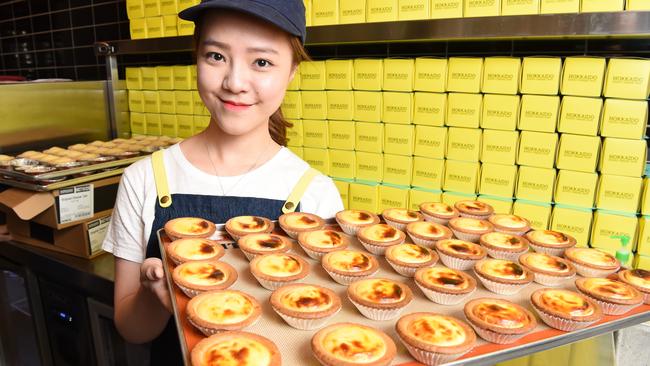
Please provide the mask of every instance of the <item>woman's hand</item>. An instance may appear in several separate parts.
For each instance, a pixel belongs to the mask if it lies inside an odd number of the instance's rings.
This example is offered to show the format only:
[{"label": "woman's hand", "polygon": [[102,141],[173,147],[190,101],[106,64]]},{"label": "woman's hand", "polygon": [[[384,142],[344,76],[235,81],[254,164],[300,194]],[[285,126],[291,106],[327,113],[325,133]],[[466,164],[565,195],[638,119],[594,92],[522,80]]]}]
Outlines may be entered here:
[{"label": "woman's hand", "polygon": [[143,287],[153,293],[167,310],[171,313],[173,312],[172,308],[170,295],[165,278],[162,262],[159,258],[147,258],[142,264],[140,270],[140,281]]}]

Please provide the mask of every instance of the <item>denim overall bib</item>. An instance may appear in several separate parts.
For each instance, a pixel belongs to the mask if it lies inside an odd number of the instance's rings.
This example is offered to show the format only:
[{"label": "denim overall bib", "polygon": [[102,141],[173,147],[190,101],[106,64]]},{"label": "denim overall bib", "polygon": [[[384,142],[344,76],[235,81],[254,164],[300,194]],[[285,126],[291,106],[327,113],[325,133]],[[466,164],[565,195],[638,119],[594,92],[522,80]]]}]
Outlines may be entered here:
[{"label": "denim overall bib", "polygon": [[[277,220],[281,214],[299,210],[299,202],[312,179],[320,173],[311,168],[306,171],[294,188],[286,201],[273,199],[249,197],[217,196],[189,194],[170,194],[163,159],[163,150],[152,153],[152,162],[158,200],[155,207],[155,214],[151,232],[147,243],[146,258],[154,257],[161,258],[160,250],[156,233],[167,221],[181,217],[200,217],[215,223],[224,223],[229,219],[236,216],[249,215],[265,217],[271,220]],[[177,332],[174,320],[170,318],[164,330],[151,344],[151,365],[182,365],[183,361]]]}]

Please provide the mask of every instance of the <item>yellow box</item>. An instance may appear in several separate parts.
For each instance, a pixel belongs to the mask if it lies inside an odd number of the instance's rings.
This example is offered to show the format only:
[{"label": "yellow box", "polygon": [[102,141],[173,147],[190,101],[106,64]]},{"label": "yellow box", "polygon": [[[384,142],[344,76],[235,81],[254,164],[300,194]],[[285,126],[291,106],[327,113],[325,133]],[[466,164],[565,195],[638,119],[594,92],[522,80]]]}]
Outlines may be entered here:
[{"label": "yellow box", "polygon": [[138,112],[143,113],[144,111],[144,99],[143,92],[138,90],[129,90],[128,95],[128,100],[129,110],[133,112]]},{"label": "yellow box", "polygon": [[141,67],[140,72],[142,76],[142,89],[149,90],[156,90],[158,89],[156,73],[156,68],[152,67]]},{"label": "yellow box", "polygon": [[160,114],[161,125],[161,129],[162,135],[172,137],[176,137],[178,134],[177,130],[177,126],[176,115],[168,114]]},{"label": "yellow box", "polygon": [[159,136],[162,134],[161,127],[161,123],[160,114],[156,113],[145,113],[146,132],[148,136],[149,135]]},{"label": "yellow box", "polygon": [[643,255],[650,256],[650,217],[646,216],[639,217],[638,228],[638,237],[637,254]]},{"label": "yellow box", "polygon": [[327,97],[327,116],[329,119],[344,120],[353,120],[354,116],[354,93],[351,91],[326,91]]},{"label": "yellow box", "polygon": [[388,123],[384,125],[385,134],[384,132],[384,152],[390,154],[405,155],[409,156],[413,155],[414,150],[415,130],[414,126],[412,125],[390,124]]},{"label": "yellow box", "polygon": [[303,61],[300,65],[299,72],[300,70],[301,86],[301,90],[325,90],[327,77],[326,76],[326,66],[325,61]]},{"label": "yellow box", "polygon": [[501,9],[501,0],[465,0],[464,5],[464,17],[474,17],[495,16],[499,16]]},{"label": "yellow box", "polygon": [[608,65],[605,80],[603,95],[607,97],[645,100],[648,96],[650,92],[650,60],[646,59],[618,58],[610,58]]},{"label": "yellow box", "polygon": [[643,180],[639,177],[629,177],[609,175],[604,174],[600,176],[596,198],[596,208],[623,212],[634,213],[638,212]]},{"label": "yellow box", "polygon": [[415,130],[415,140],[414,155],[430,158],[442,159],[446,156],[447,136],[447,127],[437,127],[416,125]]},{"label": "yellow box", "polygon": [[130,118],[131,130],[132,134],[146,134],[146,130],[145,115],[144,113],[131,112],[130,114]]},{"label": "yellow box", "polygon": [[519,216],[524,217],[529,220],[533,229],[538,230],[544,230],[548,228],[552,209],[551,204],[546,204],[534,202],[530,202],[523,200],[516,200],[513,205],[513,214]]},{"label": "yellow box", "polygon": [[318,0],[312,2],[312,11],[311,22],[312,26],[334,25],[339,23],[339,0]]},{"label": "yellow box", "polygon": [[444,126],[445,124],[447,108],[447,93],[414,92],[413,123],[419,125],[440,126]]},{"label": "yellow box", "polygon": [[413,116],[413,93],[395,92],[383,92],[382,103],[382,121],[388,123],[411,124]]},{"label": "yellow box", "polygon": [[646,161],[647,148],[645,140],[629,140],[608,137],[604,139],[600,160],[599,167],[601,174],[606,174],[628,176],[639,177],[643,175]]},{"label": "yellow box", "polygon": [[442,183],[444,175],[444,169],[445,161],[442,159],[432,159],[421,157],[413,157],[413,163],[412,180],[411,185],[417,187],[439,190],[442,188]]},{"label": "yellow box", "polygon": [[144,16],[147,17],[153,17],[161,15],[160,2],[160,0],[143,0]]},{"label": "yellow box", "polygon": [[194,5],[197,5],[202,1],[198,0],[177,0],[177,8],[179,12]]},{"label": "yellow box", "polygon": [[327,119],[328,106],[327,101],[327,95],[326,91],[301,91],[301,108],[302,112],[301,115],[303,119],[319,119],[323,120]]},{"label": "yellow box", "polygon": [[163,37],[171,37],[176,36],[178,35],[177,20],[177,15],[163,15],[162,17],[163,29]]},{"label": "yellow box", "polygon": [[644,137],[646,130],[646,126],[648,115],[648,105],[647,101],[643,101],[616,99],[609,98],[605,100],[601,125],[600,134],[605,137],[613,137],[633,139],[640,139]]},{"label": "yellow box", "polygon": [[519,131],[506,131],[485,129],[483,132],[480,160],[485,163],[490,163],[514,165],[516,160],[519,136]]},{"label": "yellow box", "polygon": [[546,14],[569,13],[578,13],[580,10],[580,0],[541,0],[540,9],[541,14]]},{"label": "yellow box", "polygon": [[354,150],[355,146],[355,126],[354,122],[348,121],[342,121],[330,120],[328,128],[329,137],[328,138],[328,144],[329,148],[344,150]]},{"label": "yellow box", "polygon": [[415,64],[414,59],[405,59],[389,58],[384,59],[383,68],[383,91],[403,91],[408,92],[413,91],[414,84]]},{"label": "yellow box", "polygon": [[169,90],[167,91],[158,91],[159,95],[160,107],[160,113],[171,114],[176,114],[176,107],[175,109],[176,104],[174,96],[174,91]]},{"label": "yellow box", "polygon": [[339,0],[339,24],[358,24],[366,22],[366,0]]},{"label": "yellow box", "polygon": [[601,0],[581,0],[581,7],[580,12],[604,12],[623,11],[625,4],[625,0],[609,0],[605,1]]},{"label": "yellow box", "polygon": [[517,95],[509,95],[485,94],[483,97],[482,116],[480,124],[482,128],[502,130],[515,130],[517,127],[520,111],[520,97]]},{"label": "yellow box", "polygon": [[591,230],[592,218],[592,212],[590,209],[586,210],[579,210],[556,205],[553,209],[551,220],[550,229],[556,231],[562,232],[572,236],[576,239],[577,245],[579,247],[588,247]]},{"label": "yellow box", "polygon": [[191,89],[197,89],[197,69],[196,65],[189,65],[190,71],[191,83],[190,81]]},{"label": "yellow box", "polygon": [[156,38],[163,37],[163,20],[161,16],[155,16],[153,17],[149,17],[145,18],[146,30],[147,38]]},{"label": "yellow box", "polygon": [[303,0],[304,6],[305,6],[305,10],[306,26],[312,26],[312,0]]},{"label": "yellow box", "polygon": [[502,0],[501,15],[505,16],[510,15],[519,15],[538,14],[540,11],[540,0]]},{"label": "yellow box", "polygon": [[356,165],[355,158],[355,152],[353,151],[340,150],[330,149],[329,152],[329,176],[347,179],[355,179],[355,169]]},{"label": "yellow box", "polygon": [[146,113],[160,113],[160,100],[159,95],[157,91],[153,91],[146,90],[143,91],[144,111]]},{"label": "yellow box", "polygon": [[597,191],[598,174],[594,173],[572,171],[570,170],[559,170],[557,176],[553,199],[557,203],[579,207],[592,208],[595,201],[595,195]]},{"label": "yellow box", "polygon": [[448,93],[447,112],[447,118],[446,125],[449,126],[474,128],[478,128],[481,122],[483,101],[483,94],[453,93]]},{"label": "yellow box", "polygon": [[442,93],[446,91],[447,75],[447,59],[443,58],[419,57],[415,59],[414,86],[414,90],[418,91]]},{"label": "yellow box", "polygon": [[636,238],[638,222],[637,218],[633,215],[617,214],[612,212],[597,210],[594,214],[591,237],[591,246],[599,249],[616,250],[620,248],[620,240],[616,238],[612,238],[612,236],[618,236],[627,235],[630,239],[630,245],[627,249],[631,251],[636,250]]},{"label": "yellow box", "polygon": [[157,84],[158,90],[173,90],[174,88],[173,79],[174,81],[173,74],[173,67],[169,66],[156,66],[156,72]]},{"label": "yellow box", "polygon": [[398,21],[398,0],[367,0],[366,23],[375,22]]},{"label": "yellow box", "polygon": [[353,88],[356,90],[382,91],[383,73],[383,59],[360,59],[354,59],[354,71]]},{"label": "yellow box", "polygon": [[127,67],[125,73],[126,84],[128,90],[138,90],[142,89],[142,76],[140,68],[134,67]]},{"label": "yellow box", "polygon": [[192,96],[192,111],[191,113],[195,115],[210,115],[210,114],[203,102],[197,90],[194,90],[190,92]]},{"label": "yellow box", "polygon": [[181,66],[173,66],[173,72],[172,70],[173,78],[173,84],[175,90],[191,90],[192,88],[191,67],[187,65]]},{"label": "yellow box", "polygon": [[603,102],[601,98],[580,97],[570,96],[565,96],[562,100],[560,108],[560,114],[558,128],[559,132],[593,136],[597,136]]},{"label": "yellow box", "polygon": [[410,186],[412,177],[413,159],[411,156],[405,156],[389,154],[384,154],[384,161],[383,165],[384,169],[382,182],[392,184],[406,186]]},{"label": "yellow box", "polygon": [[177,114],[176,117],[177,129],[178,133],[178,137],[185,138],[190,137],[194,135],[194,130],[193,115],[185,115]]},{"label": "yellow box", "polygon": [[562,78],[560,88],[562,94],[567,95],[586,96],[599,97],[602,91],[606,62],[605,58],[599,57],[575,56],[565,58],[562,74]]},{"label": "yellow box", "polygon": [[198,133],[202,131],[206,128],[207,128],[210,122],[210,117],[208,116],[196,115],[193,116],[194,132]]},{"label": "yellow box", "polygon": [[464,193],[458,192],[454,192],[446,191],[448,192],[443,192],[441,196],[441,202],[445,203],[452,206],[457,202],[463,200],[476,200],[478,196],[475,194]]},{"label": "yellow box", "polygon": [[294,146],[288,145],[289,150],[290,150],[297,156],[301,159],[304,159],[304,148],[301,146]]},{"label": "yellow box", "polygon": [[556,166],[558,169],[562,169],[586,172],[595,172],[598,161],[598,156],[600,148],[600,137],[594,136],[575,135],[569,134],[562,134],[559,142],[559,146],[557,155]]},{"label": "yellow box", "polygon": [[302,121],[303,127],[303,146],[308,147],[319,148],[323,149],[327,148],[328,142],[328,125],[327,121],[323,120],[315,120],[305,119]]},{"label": "yellow box", "polygon": [[294,119],[298,119],[302,118],[302,103],[301,92],[297,91],[286,91],[283,101],[281,105],[281,109],[284,117]]},{"label": "yellow box", "polygon": [[344,60],[330,59],[325,61],[326,73],[326,89],[331,90],[352,90],[352,83],[354,74],[353,63],[352,59]]},{"label": "yellow box", "polygon": [[524,57],[522,65],[522,72],[520,90],[521,93],[530,94],[553,95],[558,94],[559,87],[561,78],[562,62],[561,58],[557,57],[541,57]]},{"label": "yellow box", "polygon": [[293,125],[291,127],[287,128],[286,132],[287,140],[287,145],[294,146],[303,146],[303,135],[304,133],[302,121],[301,119],[288,119],[286,120]]},{"label": "yellow box", "polygon": [[144,13],[144,5],[142,0],[127,0],[126,5],[127,17],[130,19],[140,18],[144,18],[145,14]]},{"label": "yellow box", "polygon": [[[171,15],[175,18],[177,13],[178,13],[177,2],[176,0],[159,0],[160,4],[160,9],[161,15]],[[174,29],[176,25],[176,20],[174,19]]]},{"label": "yellow box", "polygon": [[147,35],[146,18],[136,18],[129,21],[130,35],[131,39],[143,39],[148,38]]},{"label": "yellow box", "polygon": [[526,131],[522,131],[520,134],[520,140],[517,158],[517,164],[536,167],[551,168],[554,166],[558,141],[558,135],[554,133],[549,133]]},{"label": "yellow box", "polygon": [[[521,59],[517,57],[488,57],[484,59],[482,87],[482,92],[486,93],[505,94],[517,94],[519,86],[521,73]],[[502,0],[505,1],[522,1],[520,0]]]},{"label": "yellow box", "polygon": [[383,96],[381,92],[367,91],[353,91],[354,107],[354,121],[375,122],[381,122],[382,115],[382,102]]},{"label": "yellow box", "polygon": [[650,10],[650,0],[626,0],[626,10]]},{"label": "yellow box", "polygon": [[441,192],[437,191],[433,191],[423,190],[414,188],[409,190],[409,206],[408,206],[410,210],[419,210],[420,203],[429,202],[440,202],[442,198]]},{"label": "yellow box", "polygon": [[521,99],[521,107],[518,128],[522,130],[544,132],[555,132],[559,113],[560,100],[560,96],[528,95],[523,95]]},{"label": "yellow box", "polygon": [[174,95],[176,113],[181,114],[193,114],[193,100],[191,91],[181,91],[175,90],[177,91],[173,91]]},{"label": "yellow box", "polygon": [[541,168],[521,166],[519,170],[516,190],[515,194],[518,199],[524,199],[539,202],[551,202],[553,196],[556,173],[555,169]]},{"label": "yellow box", "polygon": [[438,19],[459,18],[463,17],[463,0],[431,0],[431,9],[430,11],[432,19]]},{"label": "yellow box", "polygon": [[448,191],[461,192],[466,193],[475,194],[478,183],[480,164],[476,162],[459,161],[451,160],[446,160],[444,172],[443,190]]},{"label": "yellow box", "polygon": [[193,35],[194,31],[194,23],[190,21],[188,21],[178,18],[177,21],[177,32],[179,36],[186,35]]},{"label": "yellow box", "polygon": [[329,169],[330,165],[329,160],[329,153],[327,149],[304,147],[303,150],[303,159],[313,168],[318,170],[325,175],[329,175]]},{"label": "yellow box", "polygon": [[379,185],[375,184],[369,185],[370,184],[350,183],[349,190],[349,205],[350,209],[365,210],[375,213],[379,213]]},{"label": "yellow box", "polygon": [[649,215],[650,213],[650,180],[647,176],[644,180],[642,196],[641,201],[641,210],[640,210],[642,215]]},{"label": "yellow box", "polygon": [[371,182],[381,182],[383,179],[383,164],[384,158],[382,153],[371,153],[359,151],[355,151],[356,161],[356,168],[355,166],[356,179]]},{"label": "yellow box", "polygon": [[379,188],[379,208],[382,213],[385,209],[394,208],[408,208],[409,187],[401,187],[385,185],[381,185]]},{"label": "yellow box", "polygon": [[473,129],[465,128],[451,127],[448,129],[447,140],[446,159],[466,161],[478,162],[480,157],[481,150],[482,130],[480,129]]},{"label": "yellow box", "polygon": [[[483,58],[478,57],[450,57],[448,61],[448,70],[447,91],[470,93],[479,93],[481,89],[481,85],[483,74]],[[475,1],[485,1],[483,0],[472,0]],[[488,1],[495,1],[493,0],[485,0]]]},{"label": "yellow box", "polygon": [[430,0],[399,0],[398,20],[415,20],[428,19],[430,16]]},{"label": "yellow box", "polygon": [[483,163],[481,169],[479,185],[479,193],[483,194],[510,198],[514,196],[514,190],[517,178],[517,166],[513,165],[507,165],[487,163]]},{"label": "yellow box", "polygon": [[336,187],[340,195],[341,199],[343,203],[344,209],[348,209],[349,207],[349,189],[350,183],[346,181],[338,180],[334,179],[336,180],[333,180]]},{"label": "yellow box", "polygon": [[636,269],[640,269],[649,270],[650,272],[650,256],[643,255],[637,254],[634,258],[634,268]]},{"label": "yellow box", "polygon": [[295,70],[295,71],[292,79],[287,87],[287,90],[296,91],[301,90],[301,86],[300,63]]},{"label": "yellow box", "polygon": [[493,196],[482,195],[477,198],[478,201],[486,203],[490,205],[494,208],[495,213],[503,214],[507,214],[511,213],[513,204],[513,200],[511,199]]},{"label": "yellow box", "polygon": [[355,122],[355,146],[356,150],[361,151],[379,153],[383,152],[384,132],[384,124],[360,122]]}]

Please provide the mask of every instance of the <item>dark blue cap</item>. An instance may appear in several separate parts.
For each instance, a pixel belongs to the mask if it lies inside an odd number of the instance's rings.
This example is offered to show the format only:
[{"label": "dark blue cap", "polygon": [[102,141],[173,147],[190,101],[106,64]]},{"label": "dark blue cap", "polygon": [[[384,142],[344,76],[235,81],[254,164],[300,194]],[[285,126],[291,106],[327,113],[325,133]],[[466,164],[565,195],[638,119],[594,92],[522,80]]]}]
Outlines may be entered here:
[{"label": "dark blue cap", "polygon": [[275,25],[285,31],[300,38],[304,45],[306,34],[306,29],[305,8],[302,0],[202,0],[200,4],[191,7],[184,10],[178,14],[181,19],[196,22],[205,11],[211,9],[230,9],[240,11],[254,16],[267,21]]}]

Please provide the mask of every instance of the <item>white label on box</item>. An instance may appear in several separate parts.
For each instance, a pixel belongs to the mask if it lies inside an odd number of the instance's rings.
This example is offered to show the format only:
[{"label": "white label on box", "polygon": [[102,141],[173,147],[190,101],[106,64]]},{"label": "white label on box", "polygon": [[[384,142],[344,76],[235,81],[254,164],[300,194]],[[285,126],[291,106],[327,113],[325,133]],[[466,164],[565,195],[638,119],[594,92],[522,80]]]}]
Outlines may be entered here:
[{"label": "white label on box", "polygon": [[88,223],[88,240],[90,248],[90,255],[94,254],[102,250],[101,247],[104,239],[106,235],[110,220],[111,220],[111,215],[103,218]]},{"label": "white label on box", "polygon": [[94,201],[93,197],[94,189],[93,184],[86,184],[68,188],[60,189],[58,198],[59,204],[59,224],[67,223],[89,218],[93,217],[94,209],[93,205]]}]

